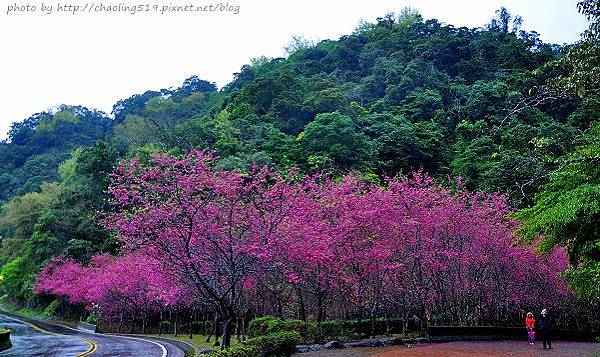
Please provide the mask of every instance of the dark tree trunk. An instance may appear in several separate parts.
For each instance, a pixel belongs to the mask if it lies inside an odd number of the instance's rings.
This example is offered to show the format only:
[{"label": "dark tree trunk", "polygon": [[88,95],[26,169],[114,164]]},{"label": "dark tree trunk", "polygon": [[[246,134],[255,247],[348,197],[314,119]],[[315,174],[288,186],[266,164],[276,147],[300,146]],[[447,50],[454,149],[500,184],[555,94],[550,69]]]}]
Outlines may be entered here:
[{"label": "dark tree trunk", "polygon": [[316,343],[320,345],[322,338],[321,324],[323,320],[324,316],[324,314],[323,297],[321,292],[320,291],[317,295],[317,326]]},{"label": "dark tree trunk", "polygon": [[360,306],[359,310],[358,319],[358,330],[357,332],[362,335],[362,323],[364,316],[364,310],[363,306]]},{"label": "dark tree trunk", "polygon": [[238,342],[241,342],[241,337],[240,339],[241,331],[241,327],[240,318],[238,315],[236,318],[236,325],[235,330],[236,338]]},{"label": "dark tree trunk", "polygon": [[298,311],[299,317],[302,321],[306,321],[306,310],[305,305],[300,287],[297,287],[296,292],[297,292],[298,304]]},{"label": "dark tree trunk", "polygon": [[118,333],[121,333],[121,329],[123,324],[123,315],[122,311],[119,318],[118,329]]},{"label": "dark tree trunk", "polygon": [[143,313],[142,318],[142,334],[145,334],[146,332],[146,328],[147,314],[145,313]]},{"label": "dark tree trunk", "polygon": [[[218,313],[215,312],[214,316],[212,333],[215,337],[215,341],[213,345],[214,346],[218,346],[220,345],[219,340],[219,317]],[[209,342],[210,340],[210,335],[211,337],[210,333],[209,335],[206,342]]]},{"label": "dark tree trunk", "polygon": [[136,317],[134,314],[133,316],[130,327],[129,332],[129,334],[132,334],[134,329],[134,326]]},{"label": "dark tree trunk", "polygon": [[[207,326],[208,322],[209,321],[205,321],[204,325],[204,329],[206,332],[207,338],[205,342],[208,343],[210,342],[210,339],[214,330],[214,325],[212,329],[208,330]],[[214,320],[213,318],[213,322],[214,324]]]},{"label": "dark tree trunk", "polygon": [[229,349],[231,344],[231,324],[232,318],[227,316],[224,320],[223,332],[222,337],[222,350],[227,349]]},{"label": "dark tree trunk", "polygon": [[275,294],[276,303],[277,313],[276,313],[278,318],[283,319],[283,303],[281,298],[281,294]]},{"label": "dark tree trunk", "polygon": [[193,325],[195,314],[195,308],[193,308],[191,313],[189,321],[189,325],[188,329],[189,339],[193,339],[193,334],[192,336],[193,330]]},{"label": "dark tree trunk", "polygon": [[175,311],[174,332],[174,336],[177,337],[178,337],[178,329],[179,315],[179,311],[177,308]]},{"label": "dark tree trunk", "polygon": [[242,339],[242,341],[246,341],[246,327],[245,323],[246,319],[246,316],[244,316],[241,320]]},{"label": "dark tree trunk", "polygon": [[163,335],[162,334],[163,324],[163,312],[162,308],[160,312],[159,327],[159,336]]},{"label": "dark tree trunk", "polygon": [[390,323],[389,317],[386,313],[385,318],[386,334],[388,337],[391,334]]},{"label": "dark tree trunk", "polygon": [[424,305],[421,309],[422,313],[421,326],[421,336],[425,338],[428,338],[428,327],[430,326],[429,315],[429,314],[425,306]]}]

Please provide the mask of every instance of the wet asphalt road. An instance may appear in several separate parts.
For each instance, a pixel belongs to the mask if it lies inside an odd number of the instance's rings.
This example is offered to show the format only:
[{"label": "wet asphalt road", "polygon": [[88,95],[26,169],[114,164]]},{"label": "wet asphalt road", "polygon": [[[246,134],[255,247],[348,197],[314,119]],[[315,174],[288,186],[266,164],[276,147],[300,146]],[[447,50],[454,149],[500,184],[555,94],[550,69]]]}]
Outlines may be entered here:
[{"label": "wet asphalt road", "polygon": [[0,356],[76,356],[82,354],[90,348],[90,344],[82,340],[73,337],[59,336],[41,332],[26,324],[9,318],[5,316],[0,315],[0,326],[11,330],[11,341],[13,346],[7,350],[0,352]]},{"label": "wet asphalt road", "polygon": [[[0,353],[0,357],[9,356],[44,356],[77,357],[132,356],[165,357],[184,357],[184,352],[168,342],[128,337],[89,333],[71,329],[65,326],[38,320],[26,319],[1,310],[0,315],[0,325],[11,330],[11,339],[13,346],[9,349]],[[35,325],[37,329],[30,325]]]}]

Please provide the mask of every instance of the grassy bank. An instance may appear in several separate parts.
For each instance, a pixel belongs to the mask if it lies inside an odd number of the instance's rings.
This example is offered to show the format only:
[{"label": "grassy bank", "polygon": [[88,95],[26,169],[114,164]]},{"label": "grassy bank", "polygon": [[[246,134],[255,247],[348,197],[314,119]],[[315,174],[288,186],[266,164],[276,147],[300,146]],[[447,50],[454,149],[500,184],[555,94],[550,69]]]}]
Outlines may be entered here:
[{"label": "grassy bank", "polygon": [[[158,334],[151,334],[150,337],[163,338],[172,339],[180,341],[191,344],[198,350],[205,349],[211,349],[216,350],[220,349],[220,345],[214,346],[215,341],[214,336],[211,338],[210,342],[206,342],[207,336],[205,335],[193,335],[191,340],[188,335],[179,334],[177,337],[173,334],[163,334],[159,336]],[[234,336],[231,340],[231,346],[233,347],[241,345]],[[219,343],[221,340],[219,337]]]},{"label": "grassy bank", "polygon": [[65,325],[75,328],[77,324],[73,322],[60,319],[51,312],[48,308],[41,310],[37,309],[33,309],[26,307],[17,307],[10,304],[4,303],[0,305],[0,309],[14,313],[27,318],[44,320],[56,322]]}]

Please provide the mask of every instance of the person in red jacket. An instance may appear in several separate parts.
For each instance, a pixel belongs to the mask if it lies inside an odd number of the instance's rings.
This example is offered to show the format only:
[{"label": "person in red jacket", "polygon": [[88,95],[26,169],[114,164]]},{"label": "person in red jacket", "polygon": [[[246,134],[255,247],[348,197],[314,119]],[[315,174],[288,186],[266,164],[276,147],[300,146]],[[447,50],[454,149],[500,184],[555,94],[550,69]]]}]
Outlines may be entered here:
[{"label": "person in red jacket", "polygon": [[531,312],[528,312],[525,321],[525,323],[528,335],[528,341],[530,345],[534,345],[535,337],[535,323],[536,321]]}]

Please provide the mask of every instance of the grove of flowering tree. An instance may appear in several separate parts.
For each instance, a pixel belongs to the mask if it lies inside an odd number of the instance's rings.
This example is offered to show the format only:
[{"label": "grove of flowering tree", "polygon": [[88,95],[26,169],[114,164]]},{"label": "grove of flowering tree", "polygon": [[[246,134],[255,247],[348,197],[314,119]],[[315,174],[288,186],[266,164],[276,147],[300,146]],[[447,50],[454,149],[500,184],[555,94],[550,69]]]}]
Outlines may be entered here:
[{"label": "grove of flowering tree", "polygon": [[51,292],[56,296],[68,298],[70,303],[82,304],[89,308],[93,304],[99,304],[104,315],[117,320],[119,332],[125,321],[134,321],[138,316],[142,322],[142,331],[144,331],[148,316],[177,305],[184,306],[189,299],[185,298],[183,292],[170,276],[164,272],[164,268],[155,260],[149,256],[137,253],[116,257],[106,254],[94,256],[88,266],[82,266],[70,260],[63,258],[55,259],[38,274],[38,283],[36,287],[36,292]]},{"label": "grove of flowering tree", "polygon": [[321,176],[301,177],[295,170],[283,175],[261,167],[245,172],[216,170],[211,154],[193,151],[182,158],[160,154],[148,162],[136,158],[122,163],[114,172],[109,190],[114,210],[105,223],[117,236],[122,252],[119,257],[97,256],[85,266],[64,258],[56,259],[39,274],[36,291],[61,297],[74,304],[99,304],[104,321],[142,320],[144,327],[148,316],[178,309],[216,314],[223,323],[223,346],[229,346],[232,324],[236,319],[265,314],[303,319],[314,318],[317,323],[333,318],[375,319],[379,317],[418,317],[423,326],[438,324],[467,325],[510,324],[521,310],[541,306],[557,309],[569,296],[565,284],[557,275],[567,267],[565,251],[556,250],[548,255],[538,255],[528,247],[516,246],[513,235],[518,223],[508,216],[509,208],[503,196],[464,192],[458,182],[453,189],[440,185],[423,173],[413,173],[410,178],[390,179],[380,185],[371,184],[351,175],[335,181]]}]

